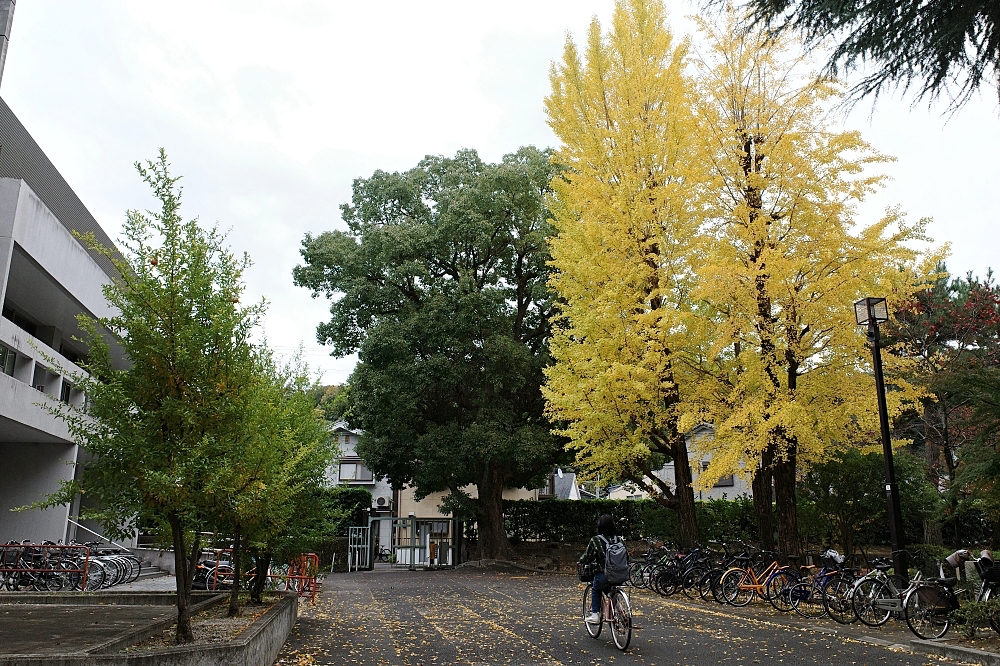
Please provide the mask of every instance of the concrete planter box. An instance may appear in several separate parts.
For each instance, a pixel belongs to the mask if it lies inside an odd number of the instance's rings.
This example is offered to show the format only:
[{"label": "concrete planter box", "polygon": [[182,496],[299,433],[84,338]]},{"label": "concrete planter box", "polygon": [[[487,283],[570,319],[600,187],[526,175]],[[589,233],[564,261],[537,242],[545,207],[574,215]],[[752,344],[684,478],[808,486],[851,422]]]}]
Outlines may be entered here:
[{"label": "concrete planter box", "polygon": [[[170,626],[175,618],[146,625],[117,636],[86,651],[63,654],[42,654],[0,655],[0,666],[230,666],[236,664],[243,666],[271,666],[297,619],[297,594],[289,592],[231,642],[173,647],[123,654],[120,650]],[[226,595],[208,595],[213,598],[195,600],[201,608],[221,601]],[[158,605],[159,597],[172,595],[135,595],[146,605]],[[67,604],[68,596],[59,601],[18,601],[22,603],[37,603]],[[98,594],[89,601],[93,605],[100,605]],[[53,597],[49,595],[23,595],[25,599],[29,597]],[[89,595],[73,595],[86,600]],[[121,603],[117,600],[104,603]]]}]

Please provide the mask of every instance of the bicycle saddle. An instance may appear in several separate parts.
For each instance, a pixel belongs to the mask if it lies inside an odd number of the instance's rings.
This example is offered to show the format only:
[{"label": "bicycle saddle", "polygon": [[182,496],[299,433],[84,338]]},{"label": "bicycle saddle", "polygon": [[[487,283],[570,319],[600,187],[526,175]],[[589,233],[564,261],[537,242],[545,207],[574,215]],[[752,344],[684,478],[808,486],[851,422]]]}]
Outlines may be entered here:
[{"label": "bicycle saddle", "polygon": [[875,563],[872,567],[884,573],[891,569],[892,565],[888,563]]},{"label": "bicycle saddle", "polygon": [[937,577],[933,577],[931,578],[926,578],[925,580],[942,584],[951,587],[956,583],[958,579],[954,577],[943,577],[945,578]]},{"label": "bicycle saddle", "polygon": [[793,564],[797,562],[801,559],[799,555],[787,555],[786,558],[789,562],[789,563]]}]

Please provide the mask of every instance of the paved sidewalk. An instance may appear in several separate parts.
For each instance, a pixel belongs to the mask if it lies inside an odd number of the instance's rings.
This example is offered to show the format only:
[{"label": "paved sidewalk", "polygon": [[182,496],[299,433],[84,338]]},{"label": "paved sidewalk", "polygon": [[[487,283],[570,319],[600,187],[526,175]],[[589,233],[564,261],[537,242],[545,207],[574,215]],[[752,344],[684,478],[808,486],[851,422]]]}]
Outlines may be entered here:
[{"label": "paved sidewalk", "polygon": [[300,619],[275,663],[285,665],[354,664],[424,666],[443,664],[493,665],[500,664],[682,664],[694,666],[720,666],[734,664],[809,664],[904,665],[942,664],[938,659],[865,641],[869,633],[882,643],[907,643],[911,637],[905,626],[891,626],[881,630],[844,628],[828,620],[814,622],[779,614],[768,606],[736,609],[660,597],[636,590],[632,595],[637,627],[628,653],[617,652],[607,630],[596,640],[588,637],[580,619],[583,587],[571,577],[535,574],[527,572],[462,569],[453,571],[334,574],[327,577],[316,605],[300,604]]}]

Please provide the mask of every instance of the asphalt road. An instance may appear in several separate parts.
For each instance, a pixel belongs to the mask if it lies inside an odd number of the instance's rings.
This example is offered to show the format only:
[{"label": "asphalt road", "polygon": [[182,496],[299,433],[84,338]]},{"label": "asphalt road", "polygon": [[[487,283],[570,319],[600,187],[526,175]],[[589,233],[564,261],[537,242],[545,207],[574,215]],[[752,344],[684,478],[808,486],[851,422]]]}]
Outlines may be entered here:
[{"label": "asphalt road", "polygon": [[916,665],[948,662],[865,641],[866,633],[883,642],[907,644],[911,637],[904,626],[877,630],[853,627],[843,628],[828,620],[813,622],[778,614],[766,606],[736,609],[660,597],[640,590],[632,593],[636,627],[631,646],[626,654],[615,649],[608,627],[597,640],[587,636],[580,614],[583,586],[570,577],[497,570],[463,569],[433,572],[377,572],[331,575],[315,605],[300,604],[300,619],[275,663],[285,665],[357,664],[423,666],[441,665],[680,664],[695,666],[798,664]]}]

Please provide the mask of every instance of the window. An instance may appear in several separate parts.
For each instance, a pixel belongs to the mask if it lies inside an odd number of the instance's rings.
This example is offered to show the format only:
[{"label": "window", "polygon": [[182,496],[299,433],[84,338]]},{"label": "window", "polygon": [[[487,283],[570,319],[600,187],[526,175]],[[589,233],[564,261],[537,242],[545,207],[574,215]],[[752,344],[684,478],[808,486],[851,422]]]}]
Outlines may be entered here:
[{"label": "window", "polygon": [[359,482],[371,482],[373,478],[372,472],[364,465],[360,463],[341,463],[339,477],[341,482],[348,482],[352,481]]},{"label": "window", "polygon": [[60,400],[65,403],[70,404],[70,397],[72,388],[70,384],[64,380],[61,387]]},{"label": "window", "polygon": [[2,316],[12,321],[15,325],[24,330],[32,336],[36,335],[37,330],[37,326],[26,318],[13,310],[12,308],[8,307],[3,310]]},{"label": "window", "polygon": [[[714,487],[733,487],[735,484],[734,475],[730,474],[731,475],[726,475],[719,478],[714,485]],[[709,468],[709,461],[703,461],[701,465],[702,474]]]},{"label": "window", "polygon": [[16,353],[3,345],[0,345],[0,372],[8,375],[13,376],[16,359]]}]

